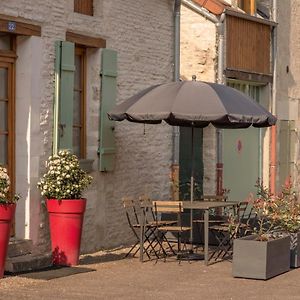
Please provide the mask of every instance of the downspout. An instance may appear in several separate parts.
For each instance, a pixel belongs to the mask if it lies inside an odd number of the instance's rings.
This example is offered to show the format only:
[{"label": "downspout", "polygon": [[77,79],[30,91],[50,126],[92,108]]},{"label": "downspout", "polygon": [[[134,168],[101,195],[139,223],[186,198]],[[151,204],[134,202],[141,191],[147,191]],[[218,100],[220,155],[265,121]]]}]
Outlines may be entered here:
[{"label": "downspout", "polygon": [[[276,125],[275,125],[271,127],[270,156],[270,191],[273,195],[276,191],[276,147],[277,141],[276,136],[277,138],[276,129]],[[276,87],[277,65],[277,27],[275,26],[272,31],[272,50],[273,68],[273,72],[272,95],[272,99],[271,97],[272,103],[272,114],[276,115]],[[272,5],[272,11],[273,21],[277,23],[277,0],[273,0]]]},{"label": "downspout", "polygon": [[[217,83],[222,84],[224,84],[223,76],[224,64],[224,27],[225,13],[222,13],[220,19],[216,25],[219,39],[218,42],[218,58],[217,79]],[[223,159],[222,155],[223,141],[223,132],[220,128],[216,130],[217,138],[217,152],[216,175],[216,194],[218,195],[222,195],[223,193]]]},{"label": "downspout", "polygon": [[[173,126],[173,149],[171,173],[172,175],[172,200],[179,200],[179,134],[180,134],[178,126]],[[181,4],[181,0],[175,0],[174,3],[174,81],[180,81],[180,18]]]}]

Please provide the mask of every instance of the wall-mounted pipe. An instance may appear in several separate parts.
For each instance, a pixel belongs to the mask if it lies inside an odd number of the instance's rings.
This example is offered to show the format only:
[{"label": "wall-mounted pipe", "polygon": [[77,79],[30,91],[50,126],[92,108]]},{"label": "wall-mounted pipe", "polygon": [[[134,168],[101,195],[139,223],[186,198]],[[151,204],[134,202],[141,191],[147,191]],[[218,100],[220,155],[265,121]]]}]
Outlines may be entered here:
[{"label": "wall-mounted pipe", "polygon": [[[175,0],[174,3],[174,81],[180,81],[180,18],[181,4],[181,0]],[[173,138],[172,165],[171,169],[172,175],[172,184],[173,182],[172,196],[173,200],[179,200],[179,134],[180,134],[178,126],[173,126]]]},{"label": "wall-mounted pipe", "polygon": [[[277,137],[276,126],[272,126],[271,130],[270,153],[270,188],[270,192],[274,194],[276,191],[276,151]],[[272,96],[272,113],[276,116],[276,92],[277,86],[276,88],[277,65],[277,28],[275,25],[272,30],[272,49],[273,69],[273,73]],[[272,5],[272,17],[274,22],[277,22],[277,0],[273,0]]]},{"label": "wall-mounted pipe", "polygon": [[[217,82],[220,84],[224,84],[223,74],[224,66],[224,45],[225,41],[224,36],[224,27],[225,13],[223,13],[220,18],[220,19],[216,25],[217,26],[218,42],[218,59],[217,78]],[[217,145],[217,151],[216,174],[216,191],[217,195],[221,195],[223,192],[223,158],[222,154],[223,150],[223,132],[220,128],[216,130],[217,138],[216,137]]]}]

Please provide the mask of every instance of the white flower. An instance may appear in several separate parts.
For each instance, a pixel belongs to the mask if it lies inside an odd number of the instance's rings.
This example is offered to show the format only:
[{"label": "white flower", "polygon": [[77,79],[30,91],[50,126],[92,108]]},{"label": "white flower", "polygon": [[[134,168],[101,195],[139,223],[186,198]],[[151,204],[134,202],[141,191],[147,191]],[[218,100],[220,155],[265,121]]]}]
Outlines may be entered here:
[{"label": "white flower", "polygon": [[79,165],[77,157],[69,152],[65,150],[60,150],[57,156],[53,156],[48,162],[47,172],[43,175],[41,180],[38,183],[38,187],[41,191],[42,195],[48,198],[67,199],[76,198],[80,198],[82,192],[91,182],[92,178],[82,171]]}]

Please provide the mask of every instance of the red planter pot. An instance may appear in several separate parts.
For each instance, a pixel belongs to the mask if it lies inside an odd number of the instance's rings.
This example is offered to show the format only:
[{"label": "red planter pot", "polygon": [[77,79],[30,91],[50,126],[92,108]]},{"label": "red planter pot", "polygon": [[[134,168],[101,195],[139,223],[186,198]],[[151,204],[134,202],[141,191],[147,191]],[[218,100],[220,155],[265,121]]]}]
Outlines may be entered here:
[{"label": "red planter pot", "polygon": [[0,278],[2,278],[4,274],[5,261],[6,259],[8,245],[10,236],[11,226],[12,221],[14,217],[15,212],[16,204],[0,204]]},{"label": "red planter pot", "polygon": [[59,200],[55,199],[47,199],[47,208],[49,215],[50,231],[52,250],[53,265],[62,265],[66,266],[77,265],[79,261],[81,237],[84,214],[86,206],[86,199],[63,199]]}]

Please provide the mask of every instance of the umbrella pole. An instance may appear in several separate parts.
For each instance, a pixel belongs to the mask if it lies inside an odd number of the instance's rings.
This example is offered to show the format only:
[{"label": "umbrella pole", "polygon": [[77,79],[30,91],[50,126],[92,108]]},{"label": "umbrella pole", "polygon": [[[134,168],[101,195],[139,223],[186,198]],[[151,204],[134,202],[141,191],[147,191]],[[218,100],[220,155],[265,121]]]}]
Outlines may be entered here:
[{"label": "umbrella pole", "polygon": [[[191,175],[190,192],[190,201],[193,202],[194,198],[194,128],[192,125],[192,130],[191,147],[192,147],[191,154]],[[190,234],[190,239],[191,245],[193,242],[193,209],[191,209],[190,220],[190,225],[191,229]]]}]

